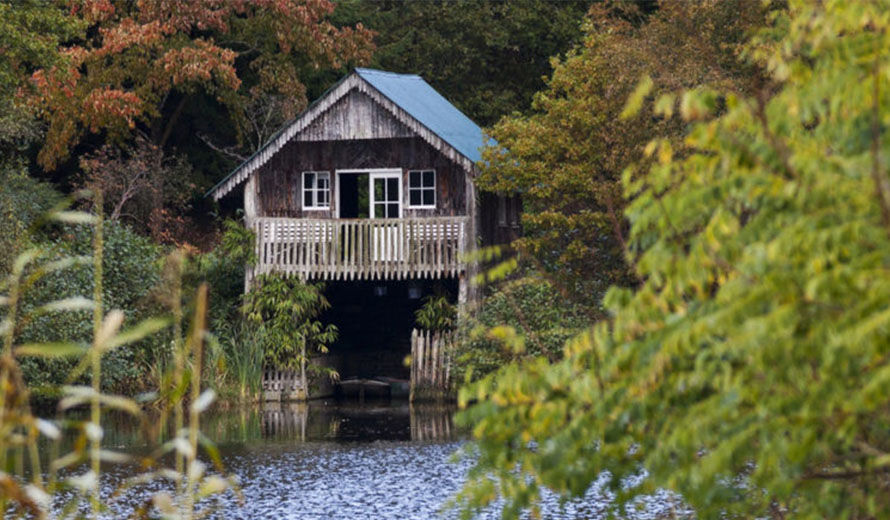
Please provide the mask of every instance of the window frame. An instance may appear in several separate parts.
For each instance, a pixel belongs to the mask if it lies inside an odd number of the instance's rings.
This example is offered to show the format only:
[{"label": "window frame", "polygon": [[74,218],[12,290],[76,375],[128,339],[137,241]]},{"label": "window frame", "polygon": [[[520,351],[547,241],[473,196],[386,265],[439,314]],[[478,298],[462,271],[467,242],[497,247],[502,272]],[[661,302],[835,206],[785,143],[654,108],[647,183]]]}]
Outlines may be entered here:
[{"label": "window frame", "polygon": [[[303,171],[301,174],[301,205],[303,210],[314,211],[326,211],[331,209],[331,175],[329,171]],[[319,205],[319,192],[327,191],[327,196],[326,205]],[[313,185],[310,187],[306,187],[306,174],[314,175]],[[327,188],[319,188],[319,180],[321,176],[327,177]],[[307,190],[312,193],[312,205],[308,207],[305,203]]]},{"label": "window frame", "polygon": [[[437,209],[437,171],[433,168],[426,168],[424,169],[416,169],[408,170],[407,183],[407,202],[406,207],[413,209]],[[423,173],[432,171],[433,177],[433,182],[431,187],[423,185]],[[432,204],[423,204],[423,193],[427,190],[432,190],[433,199]],[[420,199],[421,203],[416,205],[411,203],[411,193],[416,190],[420,192]],[[420,186],[416,187],[412,187],[411,181],[412,173],[420,173]]]}]

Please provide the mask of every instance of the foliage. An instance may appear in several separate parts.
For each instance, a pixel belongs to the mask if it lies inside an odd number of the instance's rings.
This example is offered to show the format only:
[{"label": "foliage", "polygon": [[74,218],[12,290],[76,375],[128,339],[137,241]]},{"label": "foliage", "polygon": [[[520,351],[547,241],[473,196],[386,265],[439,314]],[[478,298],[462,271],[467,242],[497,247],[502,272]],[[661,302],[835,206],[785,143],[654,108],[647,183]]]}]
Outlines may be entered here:
[{"label": "foliage", "polygon": [[548,281],[537,276],[533,272],[524,277],[507,281],[494,289],[484,298],[478,311],[469,317],[466,325],[467,341],[459,346],[457,357],[457,377],[462,374],[471,379],[478,379],[512,362],[540,357],[555,361],[560,358],[565,341],[582,331],[589,322],[582,308],[568,302]]},{"label": "foliage", "polygon": [[[38,90],[37,106],[42,109],[49,124],[46,140],[40,154],[41,165],[52,170],[87,133],[105,133],[112,141],[126,142],[137,125],[147,132],[154,144],[163,148],[189,97],[204,92],[236,115],[239,107],[252,97],[274,92],[290,99],[284,111],[292,114],[306,103],[299,67],[339,67],[348,62],[367,59],[370,34],[361,27],[337,29],[324,19],[334,10],[329,0],[211,1],[185,4],[158,0],[122,3],[105,0],[81,0],[71,5],[71,16],[91,28],[82,39],[63,48],[66,63],[38,70],[32,78]],[[180,104],[169,114],[163,113],[167,102]]]},{"label": "foliage", "polygon": [[185,264],[182,279],[186,292],[191,292],[202,284],[207,284],[209,288],[208,321],[210,330],[216,339],[208,346],[207,367],[212,370],[215,377],[214,388],[238,400],[251,400],[259,390],[265,355],[264,351],[265,345],[261,328],[249,322],[241,311],[244,288],[245,267],[253,253],[253,233],[236,219],[225,219],[222,224],[223,230],[218,246],[210,252],[190,254]]},{"label": "foliage", "polygon": [[225,253],[235,261],[243,265],[254,266],[257,262],[255,247],[256,240],[255,233],[250,229],[246,228],[241,221],[229,218],[224,220],[222,224],[223,230],[223,234],[220,241],[220,245]]},{"label": "foliage", "polygon": [[452,330],[455,326],[457,322],[457,307],[449,301],[449,295],[443,291],[439,291],[426,297],[422,306],[415,313],[417,325],[427,330],[434,331],[443,331]]},{"label": "foliage", "polygon": [[[612,318],[567,344],[565,361],[510,366],[462,393],[462,401],[478,400],[462,419],[475,425],[480,458],[461,500],[471,509],[502,493],[510,512],[529,505],[543,485],[564,494],[581,494],[604,470],[622,499],[663,486],[679,492],[700,518],[883,518],[890,514],[888,487],[890,346],[890,211],[887,163],[890,117],[890,3],[835,0],[818,3],[796,0],[750,46],[751,55],[766,65],[777,90],[752,97],[702,89],[657,99],[655,105],[663,116],[674,109],[692,125],[684,153],[672,154],[669,141],[657,140],[648,148],[657,159],[639,179],[628,173],[630,245],[641,284],[636,290],[613,288],[605,299]],[[649,476],[637,487],[621,486],[622,480],[645,469]],[[709,117],[722,102],[725,111]]]},{"label": "foliage", "polygon": [[[271,275],[262,275],[256,278],[256,286],[245,295],[245,313],[250,321],[257,326],[265,345],[265,361],[270,365],[282,368],[298,368],[306,370],[310,351],[315,350],[323,353],[327,352],[327,345],[337,338],[337,328],[333,325],[325,325],[316,318],[330,306],[319,285],[306,284],[297,279]],[[313,370],[321,370],[320,367],[309,366]]]},{"label": "foliage", "polygon": [[83,23],[67,15],[60,2],[33,0],[2,0],[0,4],[0,89],[0,155],[5,159],[6,154],[19,149],[38,137],[40,130],[24,100],[29,91],[26,79],[36,70],[60,64],[64,60],[58,50],[61,43],[82,33]]},{"label": "foliage", "polygon": [[37,181],[29,177],[20,165],[0,164],[0,276],[5,276],[10,273],[15,258],[41,238],[34,235],[36,226],[46,212],[61,200],[62,196],[46,183]]},{"label": "foliage", "polygon": [[[104,227],[103,284],[103,300],[111,307],[121,310],[129,321],[144,319],[158,311],[150,296],[160,280],[160,249],[148,239],[136,234],[126,226],[108,221]],[[162,336],[156,336],[129,349],[115,350],[104,357],[103,386],[110,389],[132,393],[143,389],[148,382],[146,369],[165,353],[159,342]],[[94,282],[94,268],[89,265],[76,265],[62,272],[49,273],[34,284],[22,303],[24,310],[33,311],[51,299],[86,297],[91,293]],[[21,331],[22,341],[29,342],[87,341],[93,332],[89,312],[85,311],[60,313],[44,313],[30,321]],[[73,361],[69,359],[28,358],[20,363],[26,382],[32,386],[57,387],[69,382]],[[59,261],[65,258],[88,256],[92,248],[92,232],[89,226],[80,225],[70,227],[45,246],[44,261]]]},{"label": "foliage", "polygon": [[[153,491],[146,507],[137,508],[134,517],[149,518],[157,509],[165,518],[187,519],[204,517],[208,512],[197,507],[201,499],[234,488],[233,481],[214,471],[198,460],[200,439],[206,455],[219,466],[219,455],[211,441],[201,439],[199,417],[215,398],[212,391],[201,392],[201,370],[180,373],[168,380],[168,393],[177,409],[181,409],[185,391],[189,390],[190,402],[187,427],[177,423],[175,439],[160,446],[149,456],[134,460],[131,456],[102,447],[103,436],[102,417],[108,410],[116,410],[140,420],[143,413],[137,401],[101,392],[103,357],[166,327],[168,320],[149,319],[122,331],[125,315],[119,309],[105,313],[103,297],[104,220],[102,216],[76,212],[54,211],[51,216],[59,222],[89,224],[92,229],[92,257],[67,257],[45,263],[40,249],[30,249],[17,257],[9,274],[0,281],[0,306],[5,310],[0,325],[2,348],[0,359],[0,462],[5,471],[0,474],[0,509],[7,518],[44,518],[62,508],[65,517],[98,517],[109,510],[101,495],[103,470],[111,463],[147,468],[114,493],[135,485],[154,485],[165,480],[175,485],[175,492]],[[84,405],[89,411],[87,419],[71,422],[74,427],[63,429],[61,421],[46,420],[33,415],[29,402],[29,389],[23,380],[18,362],[32,357],[57,359],[71,357],[80,359],[73,376],[86,372],[90,385],[67,385],[58,409],[63,412]],[[23,343],[20,334],[29,322],[46,313],[78,312],[91,309],[93,316],[93,331],[88,343],[67,339],[49,343]],[[31,310],[22,304],[22,299],[41,278],[85,263],[92,263],[96,272],[92,286],[93,297],[52,299]],[[205,286],[197,292],[194,317],[188,339],[175,341],[194,367],[201,367],[207,292]],[[42,466],[39,443],[41,436],[53,444],[48,467]],[[166,468],[166,455],[172,455],[176,468]],[[58,457],[65,436],[67,452]],[[163,419],[155,435],[165,428]]]},{"label": "foliage", "polygon": [[[549,57],[563,53],[580,38],[580,21],[591,2],[587,0],[568,0],[557,2],[542,0],[485,1],[477,0],[419,2],[342,0],[333,16],[341,24],[361,22],[377,33],[375,39],[377,46],[371,65],[386,70],[419,74],[477,123],[484,125],[493,124],[502,116],[527,107],[534,93],[543,86],[541,78],[550,71]],[[329,83],[337,78],[326,78]]]},{"label": "foliage", "polygon": [[115,148],[107,145],[92,153],[81,157],[79,161],[83,173],[80,183],[83,188],[96,192],[102,192],[109,220],[125,220],[138,227],[151,230],[152,239],[161,243],[164,239],[163,231],[169,228],[167,208],[176,208],[178,215],[189,209],[189,197],[196,187],[189,183],[190,166],[184,158],[166,158],[161,149],[142,137],[137,137],[132,147]]},{"label": "foliage", "polygon": [[553,58],[553,72],[544,89],[535,95],[531,114],[505,117],[489,130],[500,146],[484,149],[485,166],[477,184],[482,190],[522,196],[524,237],[514,244],[520,252],[574,300],[596,307],[609,284],[633,284],[635,280],[623,258],[627,227],[622,215],[623,201],[620,181],[622,169],[630,162],[642,159],[643,146],[654,134],[680,141],[687,126],[675,119],[657,117],[628,121],[619,118],[624,102],[644,73],[649,75],[659,91],[669,91],[706,84],[732,90],[749,90],[757,71],[742,65],[735,55],[747,31],[764,21],[760,2],[661,2],[651,15],[644,10],[645,5],[632,2],[604,2],[593,5],[584,25],[584,40],[562,60]]},{"label": "foliage", "polygon": [[215,333],[218,338],[222,356],[217,366],[219,381],[217,388],[221,391],[231,391],[235,393],[235,398],[241,401],[250,401],[257,397],[261,389],[265,353],[264,349],[265,345],[261,331],[245,319],[227,323],[220,322],[216,325]]}]

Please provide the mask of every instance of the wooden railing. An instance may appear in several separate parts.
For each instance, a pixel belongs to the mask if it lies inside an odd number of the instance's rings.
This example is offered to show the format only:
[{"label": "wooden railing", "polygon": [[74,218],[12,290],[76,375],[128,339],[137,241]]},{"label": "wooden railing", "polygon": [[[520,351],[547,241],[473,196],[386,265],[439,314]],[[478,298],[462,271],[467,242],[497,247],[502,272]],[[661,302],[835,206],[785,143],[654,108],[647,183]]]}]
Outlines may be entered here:
[{"label": "wooden railing", "polygon": [[467,217],[450,217],[387,219],[297,219],[261,217],[253,219],[251,225],[256,234],[257,263],[253,275],[275,272],[307,279],[345,280],[399,279],[455,277],[465,268],[463,259],[467,246]]}]

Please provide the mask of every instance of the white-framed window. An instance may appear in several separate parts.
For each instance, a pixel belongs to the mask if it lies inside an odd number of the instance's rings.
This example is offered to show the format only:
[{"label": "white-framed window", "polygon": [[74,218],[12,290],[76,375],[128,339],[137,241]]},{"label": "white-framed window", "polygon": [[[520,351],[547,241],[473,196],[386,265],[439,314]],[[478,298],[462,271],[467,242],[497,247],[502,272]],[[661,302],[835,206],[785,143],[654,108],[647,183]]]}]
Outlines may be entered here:
[{"label": "white-framed window", "polygon": [[414,208],[436,208],[436,175],[434,170],[410,170],[408,173],[408,206]]},{"label": "white-framed window", "polygon": [[310,171],[302,173],[302,201],[304,210],[321,209],[330,209],[330,172],[316,172]]}]

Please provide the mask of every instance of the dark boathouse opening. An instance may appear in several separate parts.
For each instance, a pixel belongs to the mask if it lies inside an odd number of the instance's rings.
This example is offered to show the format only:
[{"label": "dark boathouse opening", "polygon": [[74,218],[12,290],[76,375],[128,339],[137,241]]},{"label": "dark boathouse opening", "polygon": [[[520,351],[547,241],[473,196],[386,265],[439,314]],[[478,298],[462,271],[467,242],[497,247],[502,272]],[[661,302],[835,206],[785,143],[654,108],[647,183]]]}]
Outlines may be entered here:
[{"label": "dark boathouse opening", "polygon": [[405,361],[411,351],[411,331],[416,327],[416,314],[430,294],[445,293],[452,303],[456,302],[458,283],[455,279],[433,280],[328,282],[325,286],[325,294],[331,305],[322,318],[324,322],[336,325],[339,331],[338,339],[330,347],[327,364],[339,373],[341,384],[333,386],[337,397],[358,397],[360,391],[362,396],[408,397],[405,391],[410,377],[410,368]]}]

